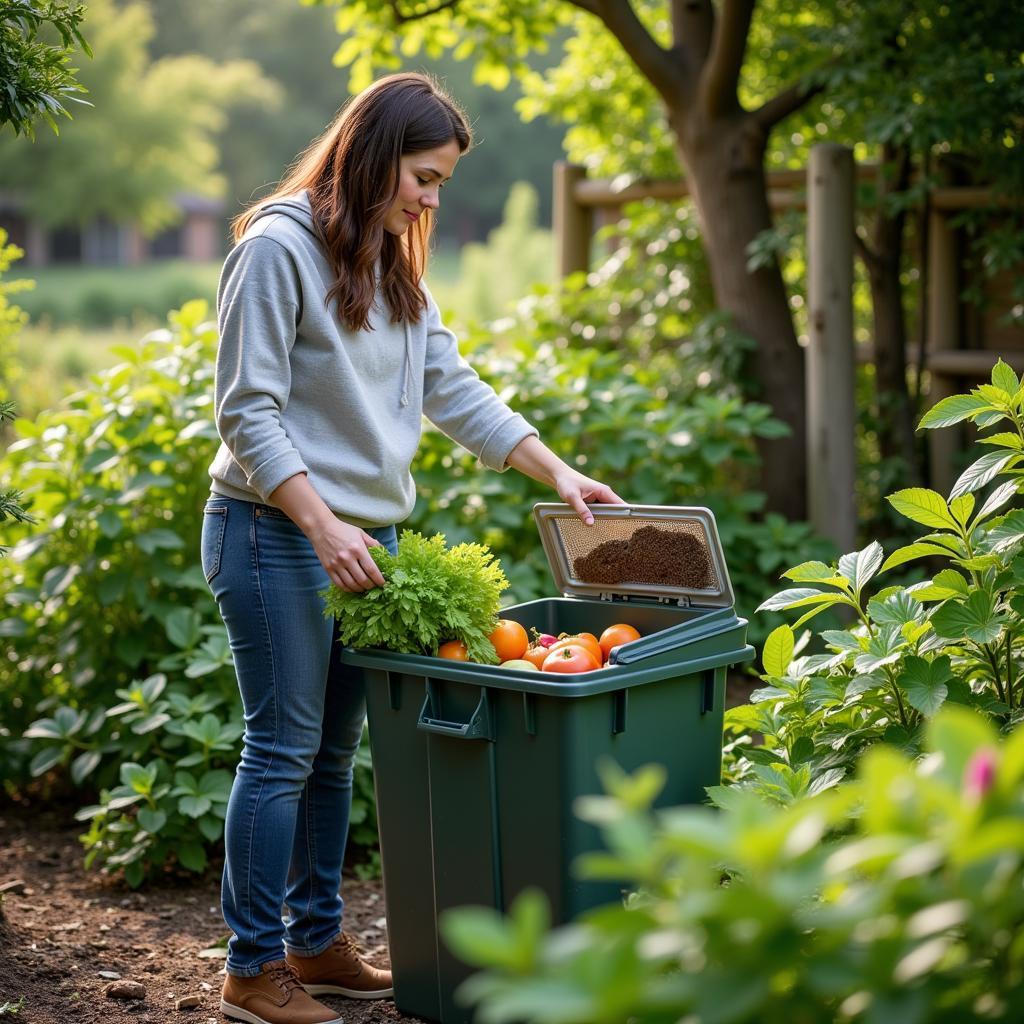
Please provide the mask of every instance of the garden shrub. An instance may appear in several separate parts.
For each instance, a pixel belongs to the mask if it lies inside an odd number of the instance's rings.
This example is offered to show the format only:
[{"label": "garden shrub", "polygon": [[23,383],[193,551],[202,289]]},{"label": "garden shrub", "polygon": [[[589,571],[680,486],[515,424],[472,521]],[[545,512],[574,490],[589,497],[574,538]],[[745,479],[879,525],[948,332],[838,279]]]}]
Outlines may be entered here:
[{"label": "garden shrub", "polygon": [[[1024,1014],[1024,681],[1019,665],[1024,634],[1024,511],[1014,508],[1024,456],[1024,387],[1010,368],[999,361],[988,384],[937,403],[921,421],[925,429],[967,421],[1000,431],[977,441],[988,450],[966,468],[947,498],[925,488],[907,488],[889,496],[892,508],[929,532],[886,556],[877,542],[832,562],[807,560],[783,574],[794,586],[763,602],[765,611],[797,611],[798,622],[773,629],[762,653],[765,687],[753,695],[753,704],[727,711],[729,784],[709,790],[716,806],[650,810],[665,773],[656,765],[627,778],[611,763],[602,772],[608,796],[577,801],[578,814],[602,829],[607,850],[580,859],[580,876],[619,881],[632,892],[623,906],[603,907],[552,933],[543,896],[523,892],[506,917],[485,909],[454,910],[441,921],[445,938],[458,956],[483,969],[460,992],[481,1023],[658,1024],[684,1020],[729,1024],[838,1020],[924,1024],[1019,1020]],[[929,558],[929,579],[875,589],[877,575]],[[814,650],[805,622],[838,607],[855,620],[848,628],[823,630]],[[983,502],[975,494],[992,482],[994,486]]]},{"label": "garden shrub", "polygon": [[458,997],[476,1005],[479,1024],[667,1024],[689,1020],[709,1024],[817,1024],[824,1021],[917,1024],[1017,1021],[1024,1017],[1024,730],[1016,729],[1001,747],[994,726],[969,709],[947,707],[930,719],[925,730],[928,757],[918,762],[884,743],[867,752],[853,781],[785,808],[733,787],[722,811],[703,807],[650,810],[664,773],[655,766],[625,777],[607,766],[604,775],[609,795],[578,801],[579,816],[600,826],[608,851],[583,857],[579,872],[583,877],[620,880],[638,891],[625,904],[592,911],[573,924],[550,931],[546,900],[534,889],[520,894],[506,918],[490,910],[463,907],[442,917],[442,933],[456,954],[484,971],[465,982]]},{"label": "garden shrub", "polygon": [[[198,563],[203,504],[209,489],[207,469],[218,441],[212,418],[213,364],[217,333],[201,301],[171,315],[169,329],[150,334],[135,348],[120,348],[121,364],[92,378],[91,385],[36,421],[17,421],[21,439],[10,446],[6,464],[22,485],[38,526],[11,527],[12,554],[0,567],[0,631],[6,651],[0,662],[0,759],[7,788],[23,788],[33,776],[49,783],[65,779],[96,801],[78,813],[90,826],[84,838],[88,862],[123,871],[132,886],[170,862],[199,871],[222,836],[225,807],[242,731],[242,712],[225,630]],[[367,752],[362,750],[357,771],[351,833],[354,846],[376,846],[376,826]]]},{"label": "garden shrub", "polygon": [[[170,326],[116,352],[124,362],[91,378],[89,386],[33,422],[21,419],[5,465],[18,480],[37,525],[10,524],[11,558],[0,564],[0,628],[7,654],[0,661],[0,759],[7,788],[22,788],[35,777],[52,791],[70,783],[90,802],[79,814],[88,824],[85,842],[90,863],[123,871],[132,885],[171,862],[199,870],[221,837],[226,796],[239,747],[242,717],[225,631],[197,560],[208,463],[218,442],[211,412],[216,331],[200,301],[170,316]],[[739,597],[751,608],[765,595],[766,582],[809,537],[806,527],[772,518],[752,523],[761,498],[747,489],[757,467],[751,439],[779,431],[766,408],[699,389],[685,403],[669,386],[677,372],[670,352],[634,360],[609,351],[534,344],[524,336],[493,345],[478,331],[467,342],[474,366],[541,428],[556,451],[594,475],[621,485],[626,497],[653,503],[705,502],[716,511]],[[439,432],[426,431],[415,468],[421,494],[409,526],[446,534],[450,544],[473,540],[489,544],[501,560],[518,603],[552,590],[530,509],[535,500],[553,500],[552,491],[516,473],[492,475]],[[353,845],[375,846],[376,834],[368,749],[363,749],[358,766],[351,832]]]},{"label": "garden shrub", "polygon": [[[797,610],[796,626],[781,625],[768,637],[763,654],[765,687],[752,693],[751,704],[727,711],[727,727],[737,740],[730,747],[730,777],[785,802],[834,784],[848,772],[864,748],[882,739],[912,752],[919,750],[924,724],[946,701],[973,706],[1006,729],[1024,719],[1024,510],[1006,509],[1019,493],[1019,466],[1024,460],[1024,389],[1011,369],[1000,360],[993,370],[991,383],[940,402],[922,418],[922,428],[940,428],[969,418],[984,428],[1007,422],[1011,428],[977,440],[976,448],[985,452],[965,469],[947,499],[927,488],[905,488],[888,497],[892,508],[928,533],[885,556],[877,541],[830,564],[809,560],[783,573],[795,585],[762,603],[762,610]],[[906,586],[885,586],[868,596],[877,576],[924,557],[943,566],[929,578]],[[794,630],[829,608],[846,608],[856,619],[847,630],[824,629],[812,651],[809,632],[797,639]],[[982,503],[974,495],[992,481],[997,484]],[[763,734],[763,745],[750,746],[750,733]]]}]

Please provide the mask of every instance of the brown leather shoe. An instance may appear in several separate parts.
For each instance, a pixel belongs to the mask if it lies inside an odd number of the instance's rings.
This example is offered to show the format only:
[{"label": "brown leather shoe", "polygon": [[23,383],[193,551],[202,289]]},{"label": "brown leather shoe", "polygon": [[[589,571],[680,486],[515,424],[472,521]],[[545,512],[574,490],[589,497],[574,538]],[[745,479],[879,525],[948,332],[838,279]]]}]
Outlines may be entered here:
[{"label": "brown leather shoe", "polygon": [[334,941],[331,947],[315,957],[299,957],[290,953],[286,954],[287,963],[296,969],[299,978],[307,993],[314,995],[336,994],[358,999],[378,999],[390,997],[393,993],[391,972],[374,967],[361,959],[355,943],[349,935],[341,933]]},{"label": "brown leather shoe", "polygon": [[254,977],[239,977],[228,974],[223,987],[220,1011],[230,1018],[252,1024],[343,1024],[343,1018],[326,1006],[313,999],[303,988],[294,969],[283,959],[263,964],[261,974]]}]

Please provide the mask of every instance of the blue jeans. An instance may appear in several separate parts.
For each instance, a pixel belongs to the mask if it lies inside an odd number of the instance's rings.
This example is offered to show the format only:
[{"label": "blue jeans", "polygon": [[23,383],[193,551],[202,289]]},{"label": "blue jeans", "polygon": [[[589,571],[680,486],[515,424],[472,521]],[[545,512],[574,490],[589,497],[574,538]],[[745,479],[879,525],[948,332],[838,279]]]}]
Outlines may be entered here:
[{"label": "blue jeans", "polygon": [[[328,949],[340,929],[343,905],[339,890],[351,802],[353,766],[365,719],[365,699],[359,672],[340,664],[336,622],[324,617],[319,592],[330,584],[309,540],[283,512],[270,506],[214,495],[205,506],[201,548],[203,570],[226,625],[244,710],[243,747],[227,809],[222,904],[225,921],[233,933],[228,946],[227,971],[238,976],[258,976],[264,963],[283,958],[284,950],[311,957]],[[366,531],[394,552],[397,544],[394,526]],[[282,920],[282,904],[288,908],[288,920]]]}]

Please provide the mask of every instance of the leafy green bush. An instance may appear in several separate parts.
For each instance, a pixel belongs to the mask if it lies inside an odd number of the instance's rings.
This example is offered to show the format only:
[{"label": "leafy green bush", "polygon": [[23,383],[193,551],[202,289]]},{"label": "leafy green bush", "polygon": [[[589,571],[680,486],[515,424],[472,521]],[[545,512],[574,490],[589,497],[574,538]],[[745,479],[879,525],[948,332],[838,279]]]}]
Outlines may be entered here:
[{"label": "leafy green bush", "polygon": [[[23,509],[20,503],[22,495],[17,488],[5,488],[0,491],[0,525],[8,520],[25,523],[34,521],[32,517]],[[0,399],[0,427],[9,421],[14,419],[14,408],[13,403],[6,400]],[[0,558],[6,554],[7,548],[0,543]]]},{"label": "leafy green bush", "polygon": [[[965,470],[946,499],[925,487],[900,490],[888,498],[893,509],[930,532],[886,557],[877,541],[830,564],[810,560],[782,574],[795,584],[760,605],[764,610],[798,610],[797,629],[828,608],[845,608],[857,619],[850,628],[825,630],[819,635],[824,652],[804,653],[810,635],[797,639],[790,625],[779,626],[767,639],[763,655],[765,687],[751,694],[753,703],[727,712],[728,727],[740,737],[730,748],[733,781],[742,780],[785,802],[837,783],[865,748],[882,739],[911,751],[919,750],[923,725],[946,701],[971,705],[1008,727],[1024,720],[1024,676],[1020,664],[1024,648],[1024,511],[1004,509],[1019,493],[1019,464],[1024,462],[1024,389],[1011,369],[1000,360],[992,371],[992,383],[940,402],[923,417],[921,427],[938,428],[971,418],[986,428],[1007,420],[1014,429],[979,438],[978,445],[990,449]],[[947,564],[930,579],[906,586],[885,586],[869,598],[867,588],[877,575],[924,557]],[[975,491],[1004,476],[978,508]],[[749,733],[762,733],[763,746],[749,746]]]},{"label": "leafy green bush", "polygon": [[523,892],[505,919],[489,909],[462,908],[442,918],[443,935],[457,955],[486,971],[467,980],[459,995],[476,1006],[479,1024],[666,1024],[687,1019],[707,1024],[794,1024],[847,1021],[941,1024],[1020,1020],[1024,1014],[1024,730],[1017,729],[1001,749],[992,726],[965,708],[944,708],[927,725],[928,760],[917,763],[891,747],[879,745],[866,755],[853,782],[784,808],[734,788],[723,812],[705,807],[649,810],[663,773],[654,767],[627,778],[605,771],[609,796],[579,801],[579,815],[601,827],[608,851],[582,859],[581,876],[626,881],[639,892],[624,905],[593,910],[577,923],[549,931],[547,905],[536,891]]},{"label": "leafy green bush", "polygon": [[[168,862],[199,871],[206,863],[206,849],[220,841],[226,797],[242,731],[242,712],[225,629],[198,563],[202,511],[209,484],[206,472],[218,439],[212,419],[212,381],[216,334],[204,303],[194,302],[171,316],[169,328],[117,352],[125,362],[92,378],[91,385],[36,421],[17,421],[21,439],[10,446],[6,462],[21,484],[39,526],[11,526],[12,553],[0,566],[0,630],[7,656],[0,660],[0,758],[6,787],[22,788],[34,777],[52,786],[65,777],[96,801],[78,814],[90,823],[85,839],[88,862],[122,869],[133,886]],[[366,755],[357,773],[353,842],[375,845],[376,834]]]},{"label": "leafy green bush", "polygon": [[[0,661],[0,764],[7,787],[24,788],[34,777],[51,789],[71,782],[89,799],[87,844],[93,863],[123,870],[133,885],[174,859],[188,868],[198,866],[222,829],[224,775],[236,762],[241,715],[226,634],[197,561],[208,465],[217,442],[212,416],[212,375],[216,336],[203,303],[191,303],[171,317],[170,329],[116,350],[123,363],[92,377],[89,387],[33,422],[18,420],[19,434],[6,459],[40,525],[11,524],[12,557],[0,564],[0,631],[8,656]],[[519,328],[495,340],[475,331],[465,346],[482,375],[541,428],[546,439],[563,457],[597,477],[619,483],[630,499],[663,504],[702,503],[716,511],[741,609],[751,609],[764,597],[767,576],[792,561],[791,553],[814,542],[805,526],[776,519],[754,520],[762,498],[751,489],[757,462],[752,441],[780,431],[766,407],[712,392],[712,378],[683,382],[677,352],[657,351],[634,357],[611,349],[570,347],[564,337],[540,344]],[[551,580],[529,510],[536,500],[551,500],[551,491],[519,474],[491,475],[437,431],[425,433],[415,467],[420,493],[410,526],[430,534],[442,531],[450,543],[483,542],[500,557],[516,603],[551,592]],[[357,773],[353,841],[375,841],[367,755]]]}]

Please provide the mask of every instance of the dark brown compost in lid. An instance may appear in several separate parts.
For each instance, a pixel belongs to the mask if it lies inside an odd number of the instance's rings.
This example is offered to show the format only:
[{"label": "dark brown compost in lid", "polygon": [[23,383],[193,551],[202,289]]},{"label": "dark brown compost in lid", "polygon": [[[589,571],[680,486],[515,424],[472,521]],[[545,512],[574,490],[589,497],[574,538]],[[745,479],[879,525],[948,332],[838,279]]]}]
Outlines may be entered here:
[{"label": "dark brown compost in lid", "polygon": [[733,605],[733,595],[713,514],[703,507],[591,505],[596,523],[586,527],[569,505],[554,503],[536,504],[534,513],[556,585],[563,594],[584,597],[640,597],[708,607],[725,607]]}]

